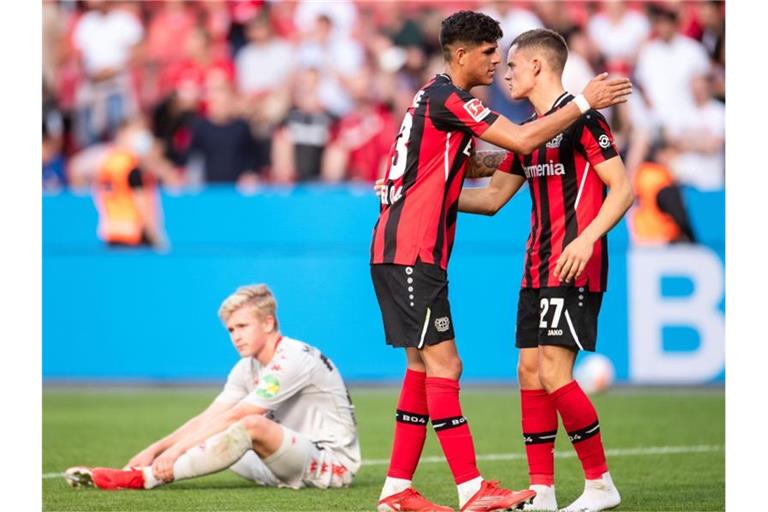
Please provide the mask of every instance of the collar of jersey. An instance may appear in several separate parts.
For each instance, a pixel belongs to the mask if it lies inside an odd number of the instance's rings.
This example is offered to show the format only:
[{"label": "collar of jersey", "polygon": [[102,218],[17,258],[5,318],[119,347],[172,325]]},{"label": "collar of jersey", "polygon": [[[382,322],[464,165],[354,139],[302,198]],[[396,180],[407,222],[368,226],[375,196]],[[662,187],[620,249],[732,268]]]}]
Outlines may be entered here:
[{"label": "collar of jersey", "polygon": [[[564,91],[553,103],[549,110],[544,113],[541,117],[548,115],[564,105],[574,97],[568,91]],[[536,120],[539,116],[534,112],[530,119],[531,120]]]}]

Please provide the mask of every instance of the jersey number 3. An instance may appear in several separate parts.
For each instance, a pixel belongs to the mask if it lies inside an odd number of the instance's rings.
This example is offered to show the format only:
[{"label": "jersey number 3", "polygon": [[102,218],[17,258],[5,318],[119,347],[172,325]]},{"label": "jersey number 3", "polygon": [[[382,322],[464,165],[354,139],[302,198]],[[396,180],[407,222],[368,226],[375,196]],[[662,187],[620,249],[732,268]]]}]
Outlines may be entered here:
[{"label": "jersey number 3", "polygon": [[413,122],[413,116],[410,112],[406,112],[401,125],[400,130],[395,143],[395,150],[392,159],[391,167],[388,177],[389,180],[395,180],[401,177],[405,171],[407,156],[407,147]]}]

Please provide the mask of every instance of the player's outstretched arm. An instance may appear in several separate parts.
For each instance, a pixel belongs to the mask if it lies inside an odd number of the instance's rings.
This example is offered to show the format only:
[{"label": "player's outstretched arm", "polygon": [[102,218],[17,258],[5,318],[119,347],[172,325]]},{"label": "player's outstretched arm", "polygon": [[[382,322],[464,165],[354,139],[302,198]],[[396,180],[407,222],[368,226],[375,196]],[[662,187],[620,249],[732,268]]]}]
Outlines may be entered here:
[{"label": "player's outstretched arm", "polygon": [[634,201],[634,196],[629,178],[620,156],[615,156],[594,166],[596,173],[609,189],[608,193],[597,215],[577,238],[567,245],[556,264],[554,271],[554,276],[564,282],[569,282],[575,278],[579,278],[592,254],[594,243],[609,231],[623,216]]},{"label": "player's outstretched arm", "polygon": [[591,80],[576,100],[570,102],[550,115],[545,116],[524,125],[518,125],[503,116],[499,116],[494,122],[480,137],[484,140],[500,147],[522,154],[529,154],[539,146],[561,132],[580,117],[585,112],[590,109],[600,109],[620,103],[626,102],[628,96],[632,91],[631,82],[626,78],[607,78],[607,73],[602,73]]},{"label": "player's outstretched arm", "polygon": [[483,188],[463,189],[459,198],[458,210],[463,212],[487,215],[493,215],[498,212],[520,188],[525,182],[525,178],[517,175],[499,171],[494,173],[489,184]]},{"label": "player's outstretched arm", "polygon": [[199,414],[193,417],[167,436],[153,443],[141,451],[131,458],[127,465],[134,467],[140,467],[152,465],[155,459],[185,436],[195,431],[208,421],[234,406],[236,404],[215,401],[207,408]]},{"label": "player's outstretched arm", "polygon": [[482,150],[478,151],[473,151],[468,163],[467,170],[465,174],[465,178],[474,179],[488,177],[492,176],[506,158],[508,152],[503,150]]}]

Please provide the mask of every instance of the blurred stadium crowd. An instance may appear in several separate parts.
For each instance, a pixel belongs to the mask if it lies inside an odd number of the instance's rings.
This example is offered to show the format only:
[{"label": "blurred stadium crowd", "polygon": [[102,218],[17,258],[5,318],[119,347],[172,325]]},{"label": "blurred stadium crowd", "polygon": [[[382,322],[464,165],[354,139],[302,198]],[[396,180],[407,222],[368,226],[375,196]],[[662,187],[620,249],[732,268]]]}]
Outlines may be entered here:
[{"label": "blurred stadium crowd", "polygon": [[509,41],[522,31],[544,26],[564,34],[571,52],[564,75],[565,89],[578,92],[594,74],[603,71],[631,76],[637,90],[631,101],[607,113],[628,168],[633,174],[645,164],[663,168],[676,182],[702,190],[720,190],[724,187],[725,13],[723,1],[615,1],[569,2],[545,1],[377,2],[247,1],[227,2],[173,1],[57,1],[43,3],[42,140],[44,190],[90,186],[113,143],[131,149],[163,186],[185,188],[211,183],[235,183],[244,190],[266,183],[372,181],[381,175],[402,114],[418,88],[443,67],[438,38],[441,20],[451,12],[464,8],[483,11],[500,21],[505,35],[500,45],[502,59],[494,86],[472,91],[493,108],[520,122],[532,112],[527,102],[509,101],[502,79]]}]

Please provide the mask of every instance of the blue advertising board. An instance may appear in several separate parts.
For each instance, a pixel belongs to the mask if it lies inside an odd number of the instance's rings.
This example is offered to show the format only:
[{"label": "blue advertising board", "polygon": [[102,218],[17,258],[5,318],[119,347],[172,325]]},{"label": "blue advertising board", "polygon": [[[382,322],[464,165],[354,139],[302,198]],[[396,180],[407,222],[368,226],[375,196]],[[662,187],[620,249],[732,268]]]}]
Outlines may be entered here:
[{"label": "blue advertising board", "polygon": [[[147,249],[109,249],[96,238],[96,210],[88,194],[65,193],[43,197],[43,378],[51,380],[223,380],[238,357],[216,315],[220,302],[240,284],[267,282],[277,298],[282,333],[320,347],[334,361],[348,380],[383,381],[401,378],[404,365],[403,353],[384,345],[382,323],[369,275],[369,242],[379,208],[369,186],[267,188],[245,196],[230,188],[213,188],[181,194],[163,193],[162,206],[171,247],[161,254]],[[724,381],[724,272],[725,250],[724,193],[685,193],[698,245],[643,248],[631,246],[624,220],[609,235],[609,286],[600,316],[598,350],[613,361],[619,382],[646,384],[704,384]],[[460,215],[452,260],[449,267],[450,295],[458,346],[464,363],[464,379],[472,381],[515,380],[517,359],[514,343],[515,314],[531,205],[524,192],[494,217]]]}]

